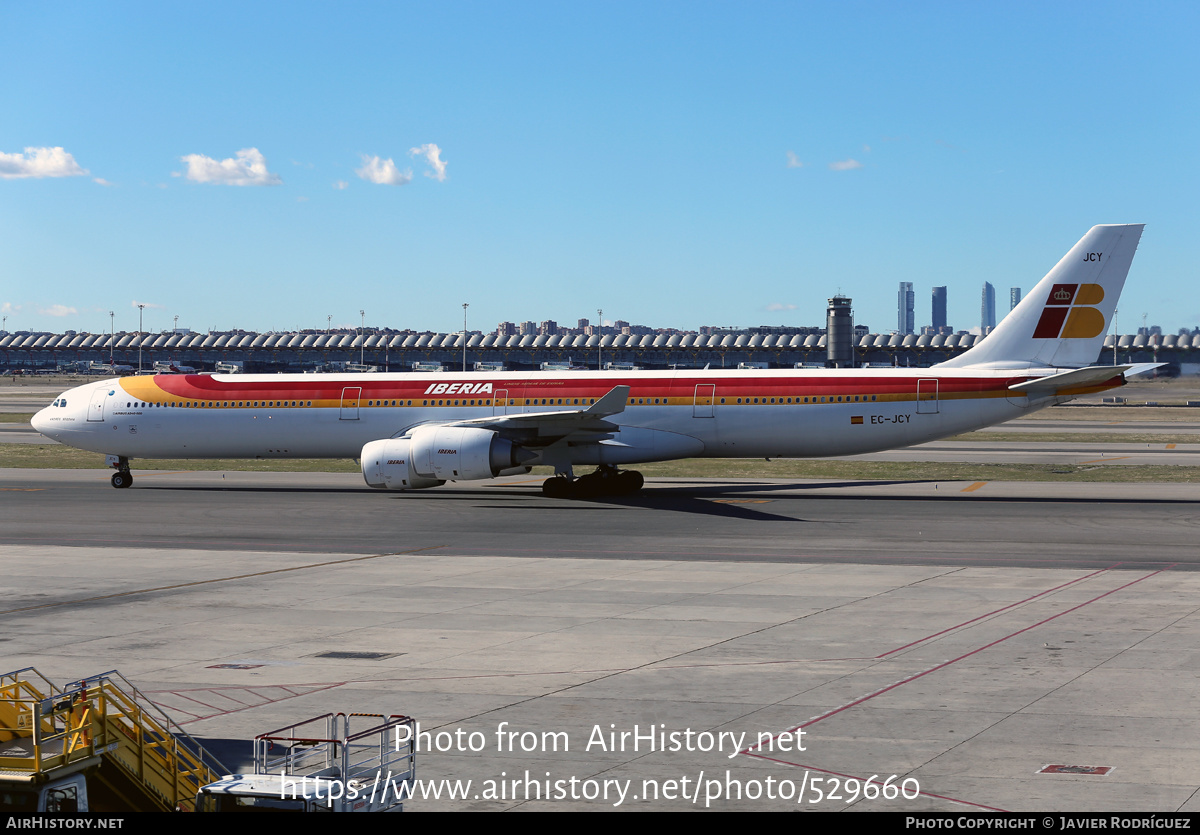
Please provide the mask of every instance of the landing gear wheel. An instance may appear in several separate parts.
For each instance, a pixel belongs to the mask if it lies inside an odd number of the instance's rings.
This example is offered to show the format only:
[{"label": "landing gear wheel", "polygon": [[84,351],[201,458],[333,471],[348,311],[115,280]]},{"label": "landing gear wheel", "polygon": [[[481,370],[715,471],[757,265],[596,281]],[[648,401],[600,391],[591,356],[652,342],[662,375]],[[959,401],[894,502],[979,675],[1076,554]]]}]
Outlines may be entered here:
[{"label": "landing gear wheel", "polygon": [[573,480],[559,475],[548,479],[542,485],[543,495],[552,498],[562,498],[581,499],[634,494],[639,491],[645,483],[641,473],[634,471],[617,471],[612,468],[603,468]]},{"label": "landing gear wheel", "polygon": [[545,480],[542,486],[543,495],[550,498],[566,498],[571,497],[574,493],[572,481],[565,477],[555,476]]},{"label": "landing gear wheel", "polygon": [[111,483],[114,488],[120,489],[129,488],[134,480],[130,472],[126,471],[118,471],[113,474],[111,478]]},{"label": "landing gear wheel", "polygon": [[644,478],[640,472],[629,470],[623,471],[617,476],[617,486],[619,493],[623,495],[636,493],[644,486]]}]

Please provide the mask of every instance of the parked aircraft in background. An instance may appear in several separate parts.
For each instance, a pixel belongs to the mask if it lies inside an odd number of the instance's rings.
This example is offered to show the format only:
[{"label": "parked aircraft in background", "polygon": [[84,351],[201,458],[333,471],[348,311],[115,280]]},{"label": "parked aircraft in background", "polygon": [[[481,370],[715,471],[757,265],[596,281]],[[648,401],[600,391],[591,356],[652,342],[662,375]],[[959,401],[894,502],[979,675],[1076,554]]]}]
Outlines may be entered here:
[{"label": "parked aircraft in background", "polygon": [[121,374],[126,374],[134,370],[132,366],[120,364],[113,362],[106,363],[92,362],[88,369],[88,373]]},{"label": "parked aircraft in background", "polygon": [[196,374],[196,369],[191,366],[177,364],[174,360],[167,361],[155,362],[153,369],[155,373],[170,374]]},{"label": "parked aircraft in background", "polygon": [[[542,487],[548,496],[570,496],[633,492],[643,487],[642,475],[623,466],[692,457],[763,458],[842,456],[911,445],[999,423],[1077,396],[1123,386],[1125,376],[1154,366],[1094,365],[1140,238],[1143,225],[1094,226],[989,335],[965,353],[933,368],[516,372],[142,376],[88,384],[66,392],[32,419],[36,430],[65,444],[107,455],[114,488],[131,485],[130,461],[139,458],[359,458],[366,483],[379,489],[410,490],[526,472],[534,465],[552,466],[555,473]],[[596,467],[578,478],[577,467]]]}]

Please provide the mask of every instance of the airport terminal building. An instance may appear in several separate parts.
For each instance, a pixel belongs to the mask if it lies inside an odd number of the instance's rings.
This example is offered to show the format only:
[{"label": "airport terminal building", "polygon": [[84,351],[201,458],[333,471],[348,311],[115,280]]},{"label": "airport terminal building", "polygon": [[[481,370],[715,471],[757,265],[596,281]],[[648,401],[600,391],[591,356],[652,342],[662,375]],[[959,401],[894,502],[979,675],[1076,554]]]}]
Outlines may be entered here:
[{"label": "airport terminal building", "polygon": [[[625,369],[825,367],[829,352],[824,333],[815,328],[761,328],[736,332],[653,334],[553,335],[478,333],[443,333],[404,331],[345,331],[165,333],[0,333],[0,371],[102,371],[101,366],[120,365],[134,371],[189,366],[198,372],[239,371],[250,373],[363,370],[394,371],[476,368],[515,370],[614,367]],[[877,334],[858,326],[849,337],[854,365],[928,367],[960,354],[984,338],[967,333]],[[1200,335],[1153,334],[1107,336],[1101,362],[1161,362],[1182,373],[1200,373]]]}]

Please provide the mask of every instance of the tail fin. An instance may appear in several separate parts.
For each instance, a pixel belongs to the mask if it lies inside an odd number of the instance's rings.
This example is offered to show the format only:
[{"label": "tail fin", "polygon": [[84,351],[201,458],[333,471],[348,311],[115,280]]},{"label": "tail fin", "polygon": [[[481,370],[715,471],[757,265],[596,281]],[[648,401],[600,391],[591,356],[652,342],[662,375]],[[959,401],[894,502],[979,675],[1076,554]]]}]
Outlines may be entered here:
[{"label": "tail fin", "polygon": [[1103,346],[1103,340],[1126,278],[1144,226],[1140,224],[1094,226],[985,339],[963,354],[942,363],[941,367],[1029,368],[1034,367],[1081,368],[1095,363]]}]

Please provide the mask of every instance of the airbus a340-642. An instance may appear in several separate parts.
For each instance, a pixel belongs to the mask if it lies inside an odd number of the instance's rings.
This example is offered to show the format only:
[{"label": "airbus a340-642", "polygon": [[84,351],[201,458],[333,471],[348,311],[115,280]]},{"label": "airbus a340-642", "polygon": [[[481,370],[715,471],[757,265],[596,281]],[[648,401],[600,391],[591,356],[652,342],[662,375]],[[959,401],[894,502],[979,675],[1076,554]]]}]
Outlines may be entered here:
[{"label": "airbus a340-642", "polygon": [[[996,424],[1078,396],[1122,386],[1128,373],[1151,366],[1096,365],[1105,334],[1140,239],[1143,225],[1094,226],[987,337],[963,354],[930,368],[777,370],[720,370],[322,374],[136,376],[92,383],[67,391],[32,419],[37,431],[67,445],[107,455],[114,488],[131,486],[130,460],[142,458],[359,458],[366,483],[382,489],[409,490],[528,472],[533,465],[554,467],[542,490],[553,497],[637,492],[644,479],[627,465],[683,458],[828,457],[902,447]],[[596,469],[577,478],[579,467]]]}]

